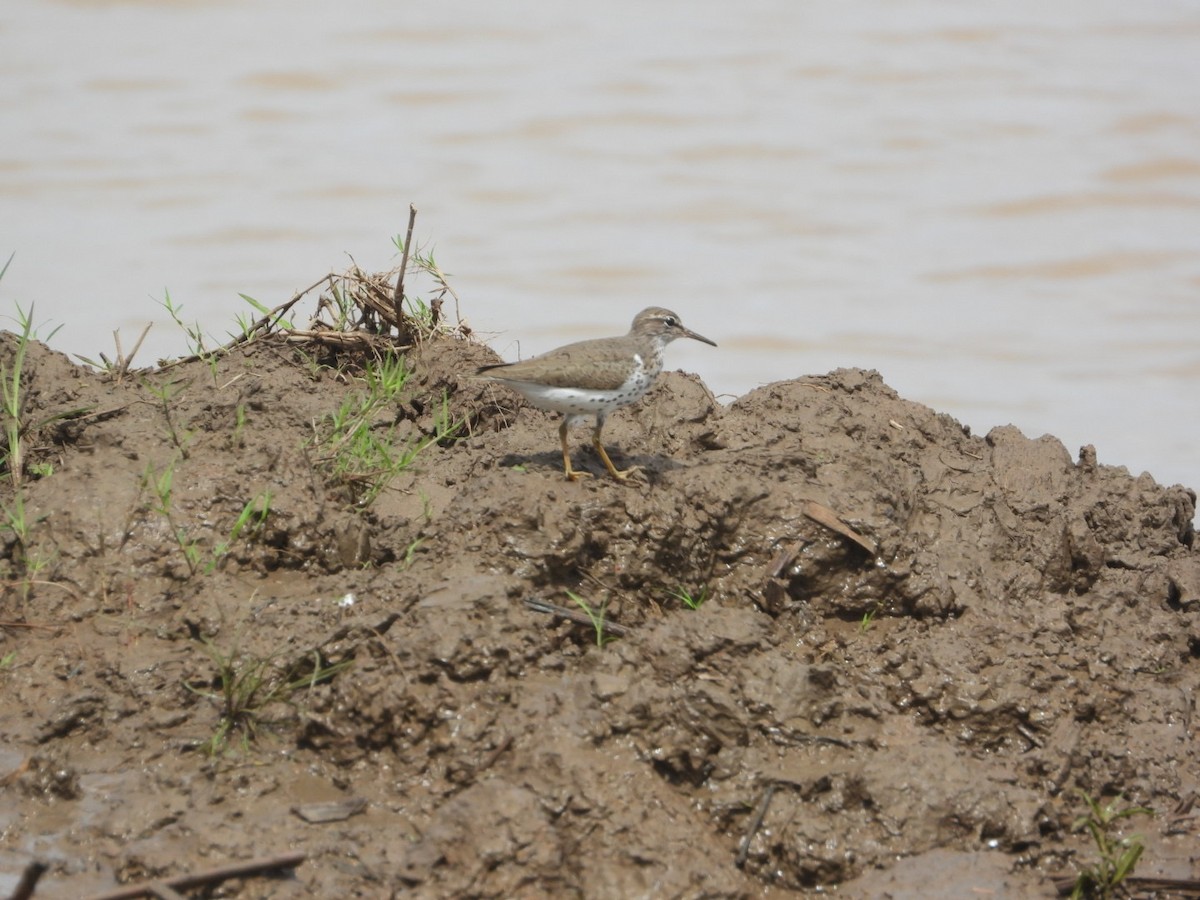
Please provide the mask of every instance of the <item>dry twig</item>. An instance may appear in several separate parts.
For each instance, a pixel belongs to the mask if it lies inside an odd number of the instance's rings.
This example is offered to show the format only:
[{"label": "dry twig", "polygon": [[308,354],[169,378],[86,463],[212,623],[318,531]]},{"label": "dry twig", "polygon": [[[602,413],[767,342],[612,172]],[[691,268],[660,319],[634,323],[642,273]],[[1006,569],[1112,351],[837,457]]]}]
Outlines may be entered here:
[{"label": "dry twig", "polygon": [[[595,622],[583,612],[563,607],[535,598],[526,598],[524,602],[527,607],[533,611],[545,613],[579,624],[595,627]],[[628,635],[631,631],[630,627],[606,620],[603,627],[606,633],[619,637]]]},{"label": "dry twig", "polygon": [[41,877],[48,869],[47,865],[39,861],[34,861],[27,865],[9,900],[27,900],[33,896],[37,884]]},{"label": "dry twig", "polygon": [[404,297],[404,283],[407,270],[414,226],[417,210],[414,204],[410,204],[410,213],[404,245],[401,264],[392,300],[395,318],[398,328],[403,318],[402,304]]},{"label": "dry twig", "polygon": [[199,873],[132,884],[95,896],[91,900],[124,900],[155,895],[155,884],[174,889],[184,889],[215,884],[228,879],[259,875],[278,869],[294,868],[306,859],[307,853],[299,851],[259,858],[212,869]]},{"label": "dry twig", "polygon": [[754,837],[760,829],[769,807],[772,798],[779,785],[772,781],[765,789],[758,804],[740,845],[735,864],[739,869],[743,867],[748,857],[750,845]]}]

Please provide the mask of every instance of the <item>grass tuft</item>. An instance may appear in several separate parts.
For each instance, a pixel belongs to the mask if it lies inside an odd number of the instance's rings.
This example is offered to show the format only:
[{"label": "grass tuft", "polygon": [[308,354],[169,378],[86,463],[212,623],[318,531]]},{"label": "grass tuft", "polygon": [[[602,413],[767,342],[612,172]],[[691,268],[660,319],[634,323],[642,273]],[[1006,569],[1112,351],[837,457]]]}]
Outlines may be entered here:
[{"label": "grass tuft", "polygon": [[594,607],[589,604],[581,597],[567,589],[566,594],[585,614],[590,621],[595,632],[596,645],[601,648],[616,638],[606,631],[606,617],[607,601],[598,607]]},{"label": "grass tuft", "polygon": [[352,659],[332,664],[325,663],[316,649],[310,656],[291,664],[282,663],[278,656],[259,656],[243,653],[236,648],[222,652],[210,640],[202,639],[205,651],[217,668],[208,690],[184,681],[184,687],[194,694],[217,702],[220,707],[220,716],[214,732],[201,746],[208,755],[216,756],[226,749],[233,735],[240,734],[242,751],[247,750],[263,725],[268,724],[267,709],[282,704],[294,708],[296,694],[332,678],[352,665]]},{"label": "grass tuft", "polygon": [[707,586],[703,586],[697,594],[693,594],[688,588],[681,586],[667,593],[670,597],[677,600],[687,608],[691,610],[697,610],[706,602],[709,597],[709,591]]},{"label": "grass tuft", "polygon": [[1118,838],[1115,833],[1115,824],[1123,819],[1141,815],[1154,816],[1153,809],[1134,805],[1117,808],[1122,799],[1119,795],[1105,807],[1083,790],[1078,791],[1087,807],[1087,812],[1075,820],[1072,830],[1077,832],[1085,830],[1090,834],[1099,856],[1097,862],[1080,872],[1076,879],[1071,895],[1072,900],[1099,898],[1105,900],[1118,896],[1121,884],[1133,871],[1144,850],[1144,842],[1140,837]]},{"label": "grass tuft", "polygon": [[323,459],[328,477],[348,488],[355,504],[360,507],[369,506],[397,475],[411,467],[420,453],[432,444],[449,442],[462,424],[451,422],[445,397],[432,434],[400,440],[397,435],[395,406],[405,388],[410,372],[402,356],[386,355],[365,367],[362,378],[366,390],[346,398],[336,412],[328,417],[318,436],[320,445],[325,451]]}]

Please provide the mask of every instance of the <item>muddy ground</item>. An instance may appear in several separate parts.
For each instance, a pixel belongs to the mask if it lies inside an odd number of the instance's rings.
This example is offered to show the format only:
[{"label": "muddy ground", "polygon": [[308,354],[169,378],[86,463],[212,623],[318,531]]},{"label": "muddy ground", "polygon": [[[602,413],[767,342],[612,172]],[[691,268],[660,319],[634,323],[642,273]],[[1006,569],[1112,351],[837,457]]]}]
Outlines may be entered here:
[{"label": "muddy ground", "polygon": [[[950,417],[898,397],[875,372],[849,369],[767,385],[723,407],[695,376],[668,372],[645,401],[611,415],[604,435],[618,465],[641,464],[645,476],[624,486],[607,478],[579,431],[574,461],[599,476],[576,484],[563,481],[555,420],[469,373],[496,355],[460,335],[442,336],[404,354],[412,372],[399,395],[368,415],[360,454],[334,416],[363,409],[365,352],[287,341],[276,333],[215,358],[118,376],[96,372],[34,342],[21,366],[25,429],[19,482],[5,474],[0,655],[0,897],[32,859],[49,864],[37,898],[74,897],[295,849],[308,857],[287,876],[227,881],[211,897],[768,897],[824,891],[847,897],[1054,897],[1053,879],[1097,862],[1096,846],[1071,825],[1085,809],[1078,792],[1155,810],[1119,823],[1146,843],[1137,875],[1200,876],[1193,805],[1200,787],[1194,712],[1200,669],[1200,559],[1194,539],[1195,492],[1107,466],[1089,446],[1074,456],[1053,437],[1029,438],[1007,425],[975,437]],[[605,618],[603,631],[528,606],[538,600],[581,611],[569,590]],[[409,467],[385,480],[370,441],[392,455],[421,447]],[[1,336],[0,359],[12,373],[17,340]]]}]

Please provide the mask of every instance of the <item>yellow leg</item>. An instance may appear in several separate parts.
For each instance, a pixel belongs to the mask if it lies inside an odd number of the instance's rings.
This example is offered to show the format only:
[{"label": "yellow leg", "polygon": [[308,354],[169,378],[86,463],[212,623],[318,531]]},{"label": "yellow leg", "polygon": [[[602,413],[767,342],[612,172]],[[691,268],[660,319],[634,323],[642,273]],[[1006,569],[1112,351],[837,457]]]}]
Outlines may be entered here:
[{"label": "yellow leg", "polygon": [[571,481],[576,481],[582,478],[591,477],[591,473],[576,470],[572,469],[569,457],[568,438],[568,422],[565,418],[559,429],[562,448],[564,470],[566,478]]},{"label": "yellow leg", "polygon": [[641,466],[632,466],[624,470],[618,470],[609,457],[601,441],[602,423],[596,426],[593,433],[593,445],[611,476],[621,482],[627,481],[630,474],[641,470]]}]

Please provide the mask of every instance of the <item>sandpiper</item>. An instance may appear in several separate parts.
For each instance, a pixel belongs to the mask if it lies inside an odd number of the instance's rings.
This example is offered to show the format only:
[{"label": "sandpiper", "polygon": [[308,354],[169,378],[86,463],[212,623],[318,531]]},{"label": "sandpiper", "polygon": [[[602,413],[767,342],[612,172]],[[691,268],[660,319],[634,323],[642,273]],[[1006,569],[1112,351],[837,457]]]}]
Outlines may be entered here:
[{"label": "sandpiper", "polygon": [[596,417],[592,443],[611,476],[623,483],[638,465],[621,471],[615,467],[601,443],[601,433],[607,414],[620,407],[637,401],[649,390],[662,370],[664,347],[676,338],[687,337],[715,346],[715,342],[684,327],[678,315],[662,307],[649,307],[636,315],[627,335],[576,342],[520,362],[489,365],[478,369],[477,374],[491,378],[515,390],[537,408],[564,414],[560,430],[565,475],[571,482],[591,474],[571,468],[567,437],[570,425],[590,415]]}]

